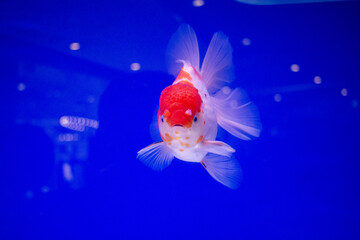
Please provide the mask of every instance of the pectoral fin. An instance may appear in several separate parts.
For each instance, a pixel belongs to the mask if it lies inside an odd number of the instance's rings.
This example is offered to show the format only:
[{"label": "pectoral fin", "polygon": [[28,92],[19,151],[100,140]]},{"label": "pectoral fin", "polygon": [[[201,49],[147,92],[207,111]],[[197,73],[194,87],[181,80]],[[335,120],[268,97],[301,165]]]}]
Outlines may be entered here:
[{"label": "pectoral fin", "polygon": [[141,149],[138,153],[137,158],[141,161],[146,165],[154,170],[160,171],[170,165],[172,160],[173,160],[174,156],[171,149],[167,146],[167,144],[163,142],[159,142],[159,143],[152,144],[145,148]]},{"label": "pectoral fin", "polygon": [[234,149],[226,143],[219,141],[204,140],[201,144],[199,149],[202,151],[217,154],[223,156],[231,156],[231,154],[235,152],[235,149]]},{"label": "pectoral fin", "polygon": [[261,124],[258,111],[254,103],[248,101],[247,97],[244,91],[242,91],[239,89],[232,90],[229,88],[224,88],[217,92],[211,99],[213,105],[216,113],[217,119],[218,124],[227,131],[234,136],[244,140],[250,140],[256,137],[259,137],[261,130]]}]

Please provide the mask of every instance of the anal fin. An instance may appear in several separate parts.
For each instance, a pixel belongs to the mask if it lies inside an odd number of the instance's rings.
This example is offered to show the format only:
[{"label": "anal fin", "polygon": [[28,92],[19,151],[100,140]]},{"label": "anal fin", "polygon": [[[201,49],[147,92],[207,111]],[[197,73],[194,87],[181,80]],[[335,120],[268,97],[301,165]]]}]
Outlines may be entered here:
[{"label": "anal fin", "polygon": [[232,189],[236,189],[239,185],[241,180],[242,172],[239,164],[235,158],[213,154],[207,154],[201,162],[200,162],[212,177],[219,182],[228,187]]}]

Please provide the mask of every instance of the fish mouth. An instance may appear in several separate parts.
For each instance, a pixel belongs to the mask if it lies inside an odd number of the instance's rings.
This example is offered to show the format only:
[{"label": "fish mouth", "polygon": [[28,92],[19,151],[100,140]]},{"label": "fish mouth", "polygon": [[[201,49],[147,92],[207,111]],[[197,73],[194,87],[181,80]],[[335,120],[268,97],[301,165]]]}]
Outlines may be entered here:
[{"label": "fish mouth", "polygon": [[174,125],[172,126],[175,127],[177,126],[180,127],[184,127],[184,126],[180,124],[176,124]]}]

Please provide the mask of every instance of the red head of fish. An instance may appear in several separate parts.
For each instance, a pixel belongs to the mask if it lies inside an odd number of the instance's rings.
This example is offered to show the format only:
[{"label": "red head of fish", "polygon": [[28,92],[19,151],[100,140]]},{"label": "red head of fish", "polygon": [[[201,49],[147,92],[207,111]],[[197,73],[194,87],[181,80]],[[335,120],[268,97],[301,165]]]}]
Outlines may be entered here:
[{"label": "red head of fish", "polygon": [[178,125],[183,126],[189,128],[192,126],[193,119],[196,114],[200,112],[202,100],[197,89],[192,86],[188,84],[178,83],[179,84],[172,85],[164,89],[161,94],[160,99],[160,105],[159,114],[163,116],[166,121],[168,125],[173,126]]}]

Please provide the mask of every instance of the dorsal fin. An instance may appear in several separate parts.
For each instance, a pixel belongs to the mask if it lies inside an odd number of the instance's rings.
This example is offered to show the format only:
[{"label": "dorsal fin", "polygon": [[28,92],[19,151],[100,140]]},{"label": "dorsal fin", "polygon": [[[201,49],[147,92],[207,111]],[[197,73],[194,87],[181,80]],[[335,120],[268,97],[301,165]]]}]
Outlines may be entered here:
[{"label": "dorsal fin", "polygon": [[199,58],[199,50],[196,35],[193,29],[187,24],[182,24],[178,29],[173,35],[170,40],[167,49],[167,58],[168,68],[168,72],[176,77],[182,67],[184,62],[187,62],[197,70],[199,71],[199,65],[200,67]]},{"label": "dorsal fin", "polygon": [[210,93],[213,93],[219,90],[225,85],[226,85],[232,81],[234,76],[233,72],[232,57],[232,52],[233,50],[227,36],[221,32],[216,32],[213,36],[206,53],[204,60],[202,64],[200,73],[202,76],[207,88]]}]

